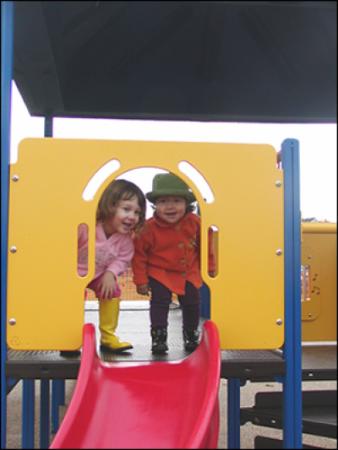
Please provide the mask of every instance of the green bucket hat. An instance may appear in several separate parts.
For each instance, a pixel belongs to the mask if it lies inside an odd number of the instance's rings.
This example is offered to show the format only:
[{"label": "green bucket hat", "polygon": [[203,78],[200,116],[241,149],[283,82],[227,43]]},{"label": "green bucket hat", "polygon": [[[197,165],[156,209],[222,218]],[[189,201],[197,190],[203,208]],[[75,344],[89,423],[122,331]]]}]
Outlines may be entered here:
[{"label": "green bucket hat", "polygon": [[193,193],[186,184],[186,183],[179,178],[175,175],[170,173],[166,173],[164,174],[159,174],[155,175],[152,185],[152,191],[147,193],[146,197],[150,202],[154,203],[158,197],[167,196],[177,196],[185,198],[189,204],[197,200],[196,199]]}]

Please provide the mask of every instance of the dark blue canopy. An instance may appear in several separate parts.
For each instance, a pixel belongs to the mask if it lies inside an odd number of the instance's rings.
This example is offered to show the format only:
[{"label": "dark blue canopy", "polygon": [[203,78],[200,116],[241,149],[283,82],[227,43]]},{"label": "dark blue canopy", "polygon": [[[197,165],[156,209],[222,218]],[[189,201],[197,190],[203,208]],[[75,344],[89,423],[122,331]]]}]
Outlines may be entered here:
[{"label": "dark blue canopy", "polygon": [[336,122],[336,2],[257,2],[253,2],[117,1],[44,1],[40,2],[15,2],[14,79],[31,115],[38,116],[158,119],[169,120],[234,121],[247,122]]}]

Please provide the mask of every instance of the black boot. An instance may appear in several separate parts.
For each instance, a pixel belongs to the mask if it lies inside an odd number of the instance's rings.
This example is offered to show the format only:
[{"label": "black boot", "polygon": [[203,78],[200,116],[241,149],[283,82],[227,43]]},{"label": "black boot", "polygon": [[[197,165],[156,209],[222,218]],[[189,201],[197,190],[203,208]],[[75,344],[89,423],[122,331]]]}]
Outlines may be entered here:
[{"label": "black boot", "polygon": [[156,328],[151,328],[152,346],[152,353],[157,354],[163,354],[167,353],[168,349],[167,342],[167,329],[158,327]]},{"label": "black boot", "polygon": [[186,351],[190,352],[194,351],[197,347],[199,343],[199,332],[196,328],[191,330],[183,330],[183,332],[184,346]]}]

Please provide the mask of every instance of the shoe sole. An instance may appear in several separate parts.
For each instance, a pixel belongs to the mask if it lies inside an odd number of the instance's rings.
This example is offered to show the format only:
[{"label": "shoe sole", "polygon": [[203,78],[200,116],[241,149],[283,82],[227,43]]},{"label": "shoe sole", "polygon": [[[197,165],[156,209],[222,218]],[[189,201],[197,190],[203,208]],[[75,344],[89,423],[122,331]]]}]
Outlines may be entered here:
[{"label": "shoe sole", "polygon": [[100,350],[103,352],[107,353],[118,354],[131,349],[134,347],[132,346],[131,346],[115,349],[105,346],[101,344],[100,346]]}]

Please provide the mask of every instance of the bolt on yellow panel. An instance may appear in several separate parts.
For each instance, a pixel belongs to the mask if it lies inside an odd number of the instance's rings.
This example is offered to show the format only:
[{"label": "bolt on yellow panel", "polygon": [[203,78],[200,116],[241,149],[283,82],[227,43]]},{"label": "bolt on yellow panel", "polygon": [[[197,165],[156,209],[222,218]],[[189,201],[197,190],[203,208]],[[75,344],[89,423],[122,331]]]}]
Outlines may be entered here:
[{"label": "bolt on yellow panel", "polygon": [[[276,151],[270,145],[250,144],[235,144],[88,140],[44,138],[23,140],[19,147],[18,162],[10,167],[10,192],[8,272],[8,343],[11,348],[24,350],[73,349],[80,347],[84,317],[84,291],[94,272],[95,211],[99,198],[112,179],[132,169],[147,167],[165,169],[176,174],[189,184],[196,196],[200,206],[202,227],[202,274],[204,281],[210,288],[211,304],[211,317],[219,328],[222,349],[253,349],[276,348],[282,345],[284,333],[283,172],[276,167]],[[87,276],[82,278],[77,274],[77,226],[85,222],[89,228],[89,266]],[[102,183],[91,200],[85,201],[82,196],[87,185],[97,171],[113,159],[119,168]],[[179,169],[179,163],[186,160],[205,178],[214,195],[214,202],[208,203],[204,200],[198,186]],[[208,230],[212,226],[217,227],[218,273],[214,279],[208,275],[207,259]]]}]

